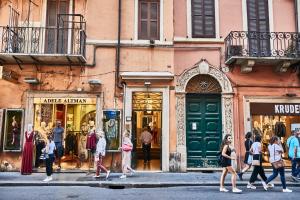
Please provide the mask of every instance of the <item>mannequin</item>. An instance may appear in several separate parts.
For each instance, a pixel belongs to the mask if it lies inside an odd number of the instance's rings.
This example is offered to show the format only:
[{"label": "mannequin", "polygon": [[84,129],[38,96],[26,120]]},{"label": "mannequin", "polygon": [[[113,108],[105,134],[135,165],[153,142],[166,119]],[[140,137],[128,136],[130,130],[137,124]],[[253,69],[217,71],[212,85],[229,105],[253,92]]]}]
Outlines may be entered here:
[{"label": "mannequin", "polygon": [[44,122],[41,122],[40,127],[37,128],[37,130],[39,133],[41,137],[44,141],[47,141],[47,135],[48,131],[46,127],[46,122],[42,121]]},{"label": "mannequin", "polygon": [[19,133],[19,126],[16,120],[15,116],[13,116],[12,119],[12,125],[11,123],[12,127],[12,140],[11,144],[15,146],[16,145],[16,141]]},{"label": "mannequin", "polygon": [[32,124],[28,124],[28,127],[26,132],[25,133],[25,142],[23,151],[22,156],[21,174],[24,175],[30,174],[32,173],[33,149],[33,143],[34,131],[33,126]]},{"label": "mannequin", "polygon": [[253,124],[254,128],[253,130],[254,136],[258,135],[262,136],[262,132],[259,126],[259,123],[256,121],[255,120]]},{"label": "mannequin", "polygon": [[93,121],[89,121],[89,129],[87,137],[86,148],[88,150],[89,164],[89,169],[92,161],[93,162],[91,159],[93,158],[92,154],[95,152],[96,148],[96,139],[97,141],[96,135],[95,122]]}]

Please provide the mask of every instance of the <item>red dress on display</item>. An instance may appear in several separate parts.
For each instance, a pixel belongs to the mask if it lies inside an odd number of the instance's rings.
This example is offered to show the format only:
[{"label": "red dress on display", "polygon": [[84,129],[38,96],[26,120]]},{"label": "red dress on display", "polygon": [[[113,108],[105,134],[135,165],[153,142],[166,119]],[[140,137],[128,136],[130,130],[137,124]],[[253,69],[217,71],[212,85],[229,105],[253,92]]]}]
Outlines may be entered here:
[{"label": "red dress on display", "polygon": [[92,131],[94,132],[88,134],[87,138],[86,149],[94,151],[96,148],[96,140],[97,140],[95,131]]},{"label": "red dress on display", "polygon": [[21,174],[30,174],[32,173],[33,157],[33,132],[32,132],[29,134],[28,135],[26,130],[25,135],[25,139],[26,139],[23,150],[22,157]]}]

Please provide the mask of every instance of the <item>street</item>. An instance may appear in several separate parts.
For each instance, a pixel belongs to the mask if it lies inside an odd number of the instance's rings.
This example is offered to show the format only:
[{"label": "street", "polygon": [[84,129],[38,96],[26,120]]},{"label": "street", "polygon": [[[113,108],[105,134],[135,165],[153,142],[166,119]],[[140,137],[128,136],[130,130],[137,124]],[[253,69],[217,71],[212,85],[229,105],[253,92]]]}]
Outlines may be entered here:
[{"label": "street", "polygon": [[233,200],[238,199],[277,199],[298,199],[299,197],[300,187],[289,188],[294,191],[291,193],[282,193],[282,187],[277,187],[266,192],[260,186],[255,190],[251,190],[241,187],[243,190],[243,194],[235,194],[231,192],[227,193],[221,193],[218,191],[219,187],[182,187],[160,188],[138,188],[116,189],[110,189],[91,187],[84,187],[72,186],[68,187],[52,186],[45,186],[35,187],[28,186],[26,187],[0,187],[0,200],[4,199],[21,200],[41,200],[45,199],[49,200],[60,199],[89,200],[95,199],[112,200],[121,200],[125,199],[130,200],[155,200],[178,199],[198,200],[211,199]]}]

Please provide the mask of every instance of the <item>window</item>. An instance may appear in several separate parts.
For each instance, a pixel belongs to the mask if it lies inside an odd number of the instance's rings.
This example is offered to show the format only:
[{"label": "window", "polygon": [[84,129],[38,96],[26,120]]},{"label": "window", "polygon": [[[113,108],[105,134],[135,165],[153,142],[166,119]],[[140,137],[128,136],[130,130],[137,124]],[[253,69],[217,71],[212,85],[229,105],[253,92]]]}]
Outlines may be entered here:
[{"label": "window", "polygon": [[192,6],[191,4],[192,18],[192,37],[195,38],[214,38],[216,37],[215,18],[215,0],[191,0]]},{"label": "window", "polygon": [[268,4],[268,0],[247,0],[247,13],[249,37],[249,51],[250,55],[255,56],[269,56],[271,52],[270,51],[270,43],[269,39],[270,35],[269,30],[269,19]]},{"label": "window", "polygon": [[160,32],[159,26],[160,24],[160,9],[159,0],[140,0],[139,3],[139,19],[138,24],[139,22],[138,29],[138,38],[141,39],[155,40],[159,40]]}]

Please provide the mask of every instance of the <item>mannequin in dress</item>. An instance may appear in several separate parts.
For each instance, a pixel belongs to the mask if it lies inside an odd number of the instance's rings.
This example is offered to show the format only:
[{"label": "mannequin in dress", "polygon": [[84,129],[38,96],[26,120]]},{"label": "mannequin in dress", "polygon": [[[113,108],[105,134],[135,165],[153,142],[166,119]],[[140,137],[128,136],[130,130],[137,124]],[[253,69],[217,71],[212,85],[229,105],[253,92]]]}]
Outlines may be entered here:
[{"label": "mannequin in dress", "polygon": [[42,121],[44,122],[41,122],[40,127],[37,128],[37,130],[40,134],[40,135],[44,141],[47,141],[47,135],[48,131],[46,127],[46,122]]},{"label": "mannequin in dress", "polygon": [[33,143],[34,131],[33,126],[32,124],[28,124],[28,127],[26,132],[25,133],[25,142],[23,150],[22,157],[21,174],[23,175],[30,174],[32,173],[33,155]]}]

